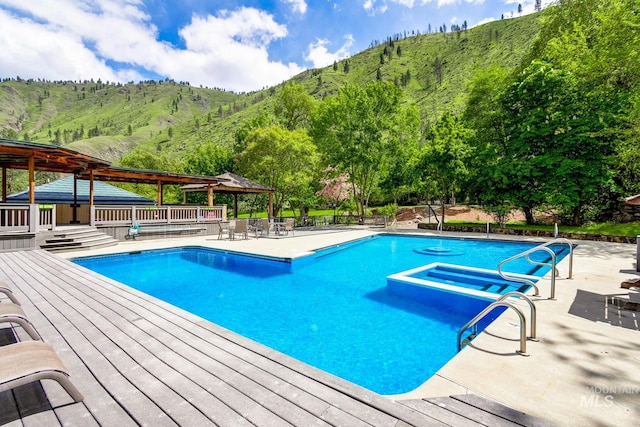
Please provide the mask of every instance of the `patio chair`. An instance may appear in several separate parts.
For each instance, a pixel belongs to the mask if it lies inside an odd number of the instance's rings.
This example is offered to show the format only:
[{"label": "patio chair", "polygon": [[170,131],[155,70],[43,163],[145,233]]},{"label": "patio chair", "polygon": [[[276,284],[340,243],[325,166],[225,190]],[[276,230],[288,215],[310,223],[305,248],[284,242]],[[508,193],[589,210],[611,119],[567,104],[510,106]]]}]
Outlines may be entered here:
[{"label": "patio chair", "polygon": [[235,236],[235,234],[243,235],[245,239],[248,239],[248,221],[246,220],[236,220],[235,222],[235,226],[233,231]]},{"label": "patio chair", "polygon": [[294,232],[294,226],[295,222],[294,218],[286,218],[285,220],[285,224],[284,229],[285,235],[289,235],[288,234],[290,231],[293,236]]},{"label": "patio chair", "polygon": [[226,222],[221,222],[219,223],[219,227],[218,240],[222,239],[224,237],[225,233],[231,241],[234,237],[234,235],[235,221],[230,221]]},{"label": "patio chair", "polygon": [[30,336],[34,340],[41,340],[41,337],[28,319],[20,306],[16,304],[7,302],[0,303],[0,322],[15,323],[21,326]]},{"label": "patio chair", "polygon": [[248,222],[248,232],[250,232],[255,233],[255,237],[258,238],[261,233],[262,227],[262,222],[258,219],[249,219]]},{"label": "patio chair", "polygon": [[40,341],[25,341],[0,347],[0,393],[26,384],[45,379],[56,380],[76,402],[83,401],[83,396],[68,378],[69,374],[54,350],[50,345]]},{"label": "patio chair", "polygon": [[14,304],[19,305],[20,305],[19,301],[16,298],[12,291],[8,286],[7,284],[1,281],[0,282],[0,292],[5,294]]},{"label": "patio chair", "polygon": [[271,224],[268,218],[262,218],[261,221],[261,235],[262,235],[266,234],[268,237],[270,230]]}]

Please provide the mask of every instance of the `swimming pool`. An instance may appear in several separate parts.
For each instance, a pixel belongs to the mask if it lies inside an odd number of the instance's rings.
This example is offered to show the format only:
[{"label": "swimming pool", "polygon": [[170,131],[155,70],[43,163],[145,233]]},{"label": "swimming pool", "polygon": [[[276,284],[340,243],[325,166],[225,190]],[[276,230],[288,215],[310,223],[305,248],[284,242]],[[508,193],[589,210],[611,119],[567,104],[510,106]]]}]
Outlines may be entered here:
[{"label": "swimming pool", "polygon": [[[435,262],[494,269],[500,260],[536,245],[524,243],[382,235],[320,250],[312,255],[294,260],[272,259],[193,247],[74,259],[77,263],[200,316],[238,333],[326,371],[382,394],[396,394],[410,391],[424,382],[457,353],[457,333],[459,328],[488,304],[488,300],[467,295],[432,298],[421,295],[400,295],[388,291],[386,280],[388,275]],[[542,275],[545,271],[524,263],[512,266],[520,273]],[[441,248],[434,255],[424,248]]]}]

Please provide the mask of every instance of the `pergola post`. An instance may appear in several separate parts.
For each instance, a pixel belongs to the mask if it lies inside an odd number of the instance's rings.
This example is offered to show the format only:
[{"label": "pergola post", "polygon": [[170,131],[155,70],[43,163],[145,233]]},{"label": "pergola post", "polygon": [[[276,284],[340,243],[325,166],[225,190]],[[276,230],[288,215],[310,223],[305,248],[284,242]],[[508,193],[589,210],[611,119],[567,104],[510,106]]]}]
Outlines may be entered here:
[{"label": "pergola post", "polygon": [[89,171],[89,203],[90,209],[94,204],[94,177],[93,170],[92,167]]},{"label": "pergola post", "polygon": [[[208,205],[209,207],[213,206],[213,189],[211,184],[208,184],[207,189],[207,193]],[[187,193],[188,192],[183,193],[186,195]]]},{"label": "pergola post", "polygon": [[238,219],[238,193],[234,193],[234,218]]},{"label": "pergola post", "polygon": [[6,204],[7,196],[7,174],[6,167],[2,166],[2,202]]},{"label": "pergola post", "polygon": [[74,177],[73,186],[73,202],[72,217],[72,221],[73,225],[78,223],[77,216],[77,210],[78,206],[77,199],[77,175],[75,174],[72,176]]},{"label": "pergola post", "polygon": [[28,165],[29,173],[28,171],[29,179],[29,204],[35,204],[35,158],[34,154],[30,154],[28,160]]},{"label": "pergola post", "polygon": [[164,205],[163,204],[163,199],[162,182],[163,181],[159,180],[157,182],[157,192],[158,206]]},{"label": "pergola post", "polygon": [[271,218],[273,217],[273,193],[269,192],[268,195],[268,217]]}]

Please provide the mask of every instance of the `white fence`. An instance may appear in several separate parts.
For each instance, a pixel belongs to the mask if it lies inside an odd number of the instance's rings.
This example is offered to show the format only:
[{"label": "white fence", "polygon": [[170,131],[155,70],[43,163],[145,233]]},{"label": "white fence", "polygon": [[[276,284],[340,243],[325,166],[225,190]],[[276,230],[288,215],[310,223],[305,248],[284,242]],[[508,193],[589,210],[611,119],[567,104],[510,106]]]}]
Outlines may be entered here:
[{"label": "white fence", "polygon": [[97,226],[160,224],[193,223],[212,223],[226,220],[226,205],[208,206],[138,206],[94,205],[91,209],[91,213],[90,222],[92,226]]},{"label": "white fence", "polygon": [[0,231],[5,232],[28,232],[35,233],[41,230],[50,230],[55,229],[56,217],[56,207],[52,204],[0,204]]}]

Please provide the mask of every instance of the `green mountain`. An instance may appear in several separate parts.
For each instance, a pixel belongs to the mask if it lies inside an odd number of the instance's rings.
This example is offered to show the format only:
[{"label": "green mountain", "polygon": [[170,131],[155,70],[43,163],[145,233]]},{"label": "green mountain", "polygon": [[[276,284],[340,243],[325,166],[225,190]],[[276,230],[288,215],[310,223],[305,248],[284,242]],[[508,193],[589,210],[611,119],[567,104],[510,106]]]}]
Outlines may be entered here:
[{"label": "green mountain", "polygon": [[[239,94],[214,89],[191,87],[186,82],[156,81],[121,84],[97,81],[72,81],[50,82],[9,77],[0,82],[0,136],[39,142],[50,142],[117,163],[122,156],[139,147],[166,152],[181,152],[198,143],[208,140],[231,146],[235,129],[262,111],[271,111],[274,96],[282,85],[256,92]],[[477,70],[496,65],[511,69],[519,64],[539,32],[539,13],[518,18],[491,22],[466,31],[389,37],[386,41],[329,67],[305,71],[289,80],[303,85],[315,97],[320,99],[335,93],[346,83],[364,84],[376,80],[393,81],[405,90],[407,102],[413,102],[419,107],[425,129],[446,111],[460,112],[465,104],[469,81]]]}]

